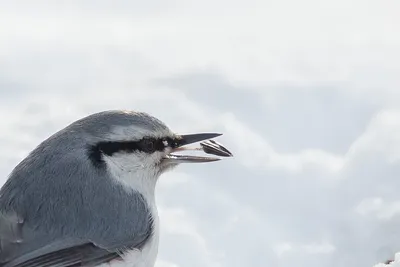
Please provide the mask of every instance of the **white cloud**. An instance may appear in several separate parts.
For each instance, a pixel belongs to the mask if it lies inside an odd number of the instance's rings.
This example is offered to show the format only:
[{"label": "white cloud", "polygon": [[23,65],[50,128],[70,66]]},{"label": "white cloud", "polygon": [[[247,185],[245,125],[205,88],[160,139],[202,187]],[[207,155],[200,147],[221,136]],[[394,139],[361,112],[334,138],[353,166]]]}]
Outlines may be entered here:
[{"label": "white cloud", "polygon": [[253,167],[264,167],[270,169],[279,169],[291,172],[300,172],[308,169],[319,168],[333,172],[340,171],[344,163],[344,159],[339,155],[334,155],[321,150],[313,149],[304,150],[297,153],[280,153],[275,151],[266,141],[266,140],[241,122],[237,120],[233,114],[223,114],[219,119],[220,124],[224,125],[226,133],[230,133],[227,138],[233,147],[233,151],[236,151],[236,157],[243,162],[246,166]]},{"label": "white cloud", "polygon": [[162,261],[157,261],[155,266],[158,267],[179,267],[178,265],[168,262]]},{"label": "white cloud", "polygon": [[166,232],[172,234],[188,235],[189,236],[196,240],[196,242],[206,250],[206,242],[202,236],[198,232],[195,225],[186,214],[184,210],[180,209],[159,209],[160,216],[164,218],[168,223],[163,224],[163,227]]},{"label": "white cloud", "polygon": [[293,248],[293,247],[290,243],[286,242],[285,243],[281,243],[276,245],[274,248],[275,253],[279,256],[277,257],[282,257],[285,253],[290,252]]},{"label": "white cloud", "polygon": [[[211,1],[193,2],[175,1],[166,5],[158,1],[150,6],[138,3],[115,5],[111,7],[102,5],[94,9],[82,3],[76,3],[60,7],[47,2],[36,5],[35,12],[24,6],[13,7],[9,6],[2,9],[0,23],[11,27],[2,27],[1,32],[7,42],[2,43],[4,56],[13,56],[26,48],[22,42],[27,40],[33,49],[59,45],[70,50],[81,51],[90,54],[101,52],[101,47],[113,46],[128,53],[133,51],[147,62],[149,69],[143,68],[141,75],[168,75],[193,69],[213,67],[219,70],[232,81],[247,84],[257,84],[289,82],[308,85],[320,82],[344,82],[359,90],[385,85],[395,93],[399,82],[396,69],[400,54],[396,48],[400,43],[400,38],[397,33],[398,17],[394,11],[399,4],[394,1],[379,2],[375,1],[353,1],[352,6],[346,1],[337,1],[329,5],[312,0],[299,3],[292,1],[282,1],[275,3],[260,1],[248,1],[245,5],[240,1]],[[378,71],[381,75],[369,75]],[[363,78],[369,74],[368,82]],[[13,45],[18,42],[18,48]]]},{"label": "white cloud", "polygon": [[376,212],[377,211],[381,208],[383,204],[383,200],[380,198],[368,198],[370,199],[365,199],[356,207],[356,211],[360,214],[362,215],[366,215],[372,212]]},{"label": "white cloud", "polygon": [[294,244],[290,242],[284,242],[274,246],[274,250],[276,254],[280,257],[284,257],[286,253],[295,253],[316,254],[329,254],[334,252],[335,248],[332,244],[324,242],[320,242],[307,244]]},{"label": "white cloud", "polygon": [[359,137],[357,141],[350,147],[349,157],[351,157],[365,153],[377,153],[382,154],[392,163],[396,163],[400,158],[400,138],[398,134],[400,131],[400,109],[391,109],[389,110],[384,110],[376,115],[372,120],[365,133]]},{"label": "white cloud", "polygon": [[374,216],[378,219],[383,220],[390,220],[395,216],[400,214],[400,201],[386,202],[384,201],[380,198],[372,198],[368,199],[365,199],[358,205],[356,209],[359,214],[364,215],[368,215],[372,214]]}]

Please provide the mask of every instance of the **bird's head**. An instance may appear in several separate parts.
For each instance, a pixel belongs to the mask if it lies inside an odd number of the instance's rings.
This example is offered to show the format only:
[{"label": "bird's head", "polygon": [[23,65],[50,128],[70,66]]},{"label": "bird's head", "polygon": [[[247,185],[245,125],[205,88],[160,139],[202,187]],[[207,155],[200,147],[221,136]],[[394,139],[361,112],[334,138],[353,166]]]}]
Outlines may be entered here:
[{"label": "bird's head", "polygon": [[[192,163],[211,162],[219,160],[221,158],[210,156],[206,156],[180,155],[179,154],[188,150],[199,150],[199,148],[191,148],[186,145],[216,137],[222,134],[212,133],[203,133],[182,135],[173,132],[161,121],[145,113],[125,111],[107,111],[88,116],[75,122],[63,130],[61,134],[69,136],[70,138],[80,136],[80,144],[84,144],[85,154],[94,168],[102,169],[112,173],[116,176],[126,176],[141,177],[145,179],[157,178],[163,172],[181,163]],[[216,146],[214,152],[220,152],[226,156],[232,155],[225,148]]]}]

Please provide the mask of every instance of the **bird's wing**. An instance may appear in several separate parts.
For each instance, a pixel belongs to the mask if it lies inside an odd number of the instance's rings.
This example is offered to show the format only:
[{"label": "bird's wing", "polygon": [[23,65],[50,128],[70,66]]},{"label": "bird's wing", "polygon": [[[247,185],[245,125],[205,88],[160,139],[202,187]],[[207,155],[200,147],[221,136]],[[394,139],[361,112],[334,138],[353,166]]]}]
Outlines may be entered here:
[{"label": "bird's wing", "polygon": [[0,218],[0,266],[5,267],[52,267],[95,266],[98,264],[105,263],[115,259],[119,259],[124,251],[128,249],[140,249],[151,234],[147,229],[137,233],[135,237],[131,236],[123,240],[98,240],[103,244],[97,244],[88,240],[81,240],[77,238],[59,238],[55,240],[38,231],[34,231],[22,223],[17,221],[13,217],[1,215]]},{"label": "bird's wing", "polygon": [[[63,216],[62,212],[54,217],[45,216],[40,214],[40,210],[35,211],[37,215],[33,223],[29,221],[35,214],[26,212],[26,217],[21,217],[16,212],[5,209],[0,200],[0,267],[57,267],[94,266],[121,258],[121,254],[130,249],[141,249],[146,241],[151,237],[153,228],[152,219],[147,211],[146,204],[140,194],[130,195],[131,199],[119,204],[119,208],[115,207],[114,212],[100,207],[90,207],[99,212],[86,214],[84,220],[73,221],[77,216],[72,208],[66,208],[72,221],[50,220]],[[126,211],[127,216],[117,217]],[[54,210],[50,212],[58,212]]]},{"label": "bird's wing", "polygon": [[118,258],[121,256],[116,252],[111,252],[100,248],[91,243],[85,243],[87,244],[78,245],[53,251],[50,247],[48,252],[41,250],[25,255],[25,256],[7,263],[0,266],[9,267],[60,267],[83,266],[95,266]]},{"label": "bird's wing", "polygon": [[120,259],[125,250],[132,249],[140,249],[152,233],[144,229],[135,236],[129,236],[124,240],[120,239],[111,241],[106,239],[99,240],[100,244],[87,240],[82,240],[78,238],[51,238],[39,231],[34,231],[22,222],[18,222],[13,216],[8,216],[0,215],[0,266],[5,267],[52,267],[95,266],[99,264],[108,262],[115,259]]}]

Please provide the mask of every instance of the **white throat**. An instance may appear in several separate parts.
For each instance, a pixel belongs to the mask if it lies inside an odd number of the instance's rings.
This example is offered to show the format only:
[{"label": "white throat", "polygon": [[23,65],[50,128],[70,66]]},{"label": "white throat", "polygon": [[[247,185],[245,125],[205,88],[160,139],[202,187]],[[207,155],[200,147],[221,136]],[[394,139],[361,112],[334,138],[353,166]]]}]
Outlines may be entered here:
[{"label": "white throat", "polygon": [[155,188],[159,174],[156,169],[152,170],[141,165],[136,164],[134,159],[125,154],[118,154],[111,157],[103,157],[108,167],[108,171],[115,180],[115,182],[122,184],[126,189],[128,191],[134,190],[142,194],[151,211],[154,225],[152,238],[147,242],[141,251],[136,250],[128,251],[123,257],[123,262],[119,261],[113,261],[105,265],[101,265],[99,266],[118,267],[153,267],[155,263],[158,252],[159,234],[159,219],[155,199]]}]

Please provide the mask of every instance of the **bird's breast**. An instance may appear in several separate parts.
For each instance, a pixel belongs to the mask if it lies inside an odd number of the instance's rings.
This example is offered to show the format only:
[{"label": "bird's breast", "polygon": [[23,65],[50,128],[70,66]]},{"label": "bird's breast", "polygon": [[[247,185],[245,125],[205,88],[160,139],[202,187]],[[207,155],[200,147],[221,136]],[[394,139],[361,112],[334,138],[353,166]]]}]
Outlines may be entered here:
[{"label": "bird's breast", "polygon": [[154,267],[158,253],[159,235],[159,220],[157,211],[155,207],[153,207],[152,215],[153,217],[153,232],[151,237],[147,241],[141,250],[136,249],[127,251],[122,255],[122,259],[112,261],[108,263],[102,264],[95,267]]}]

